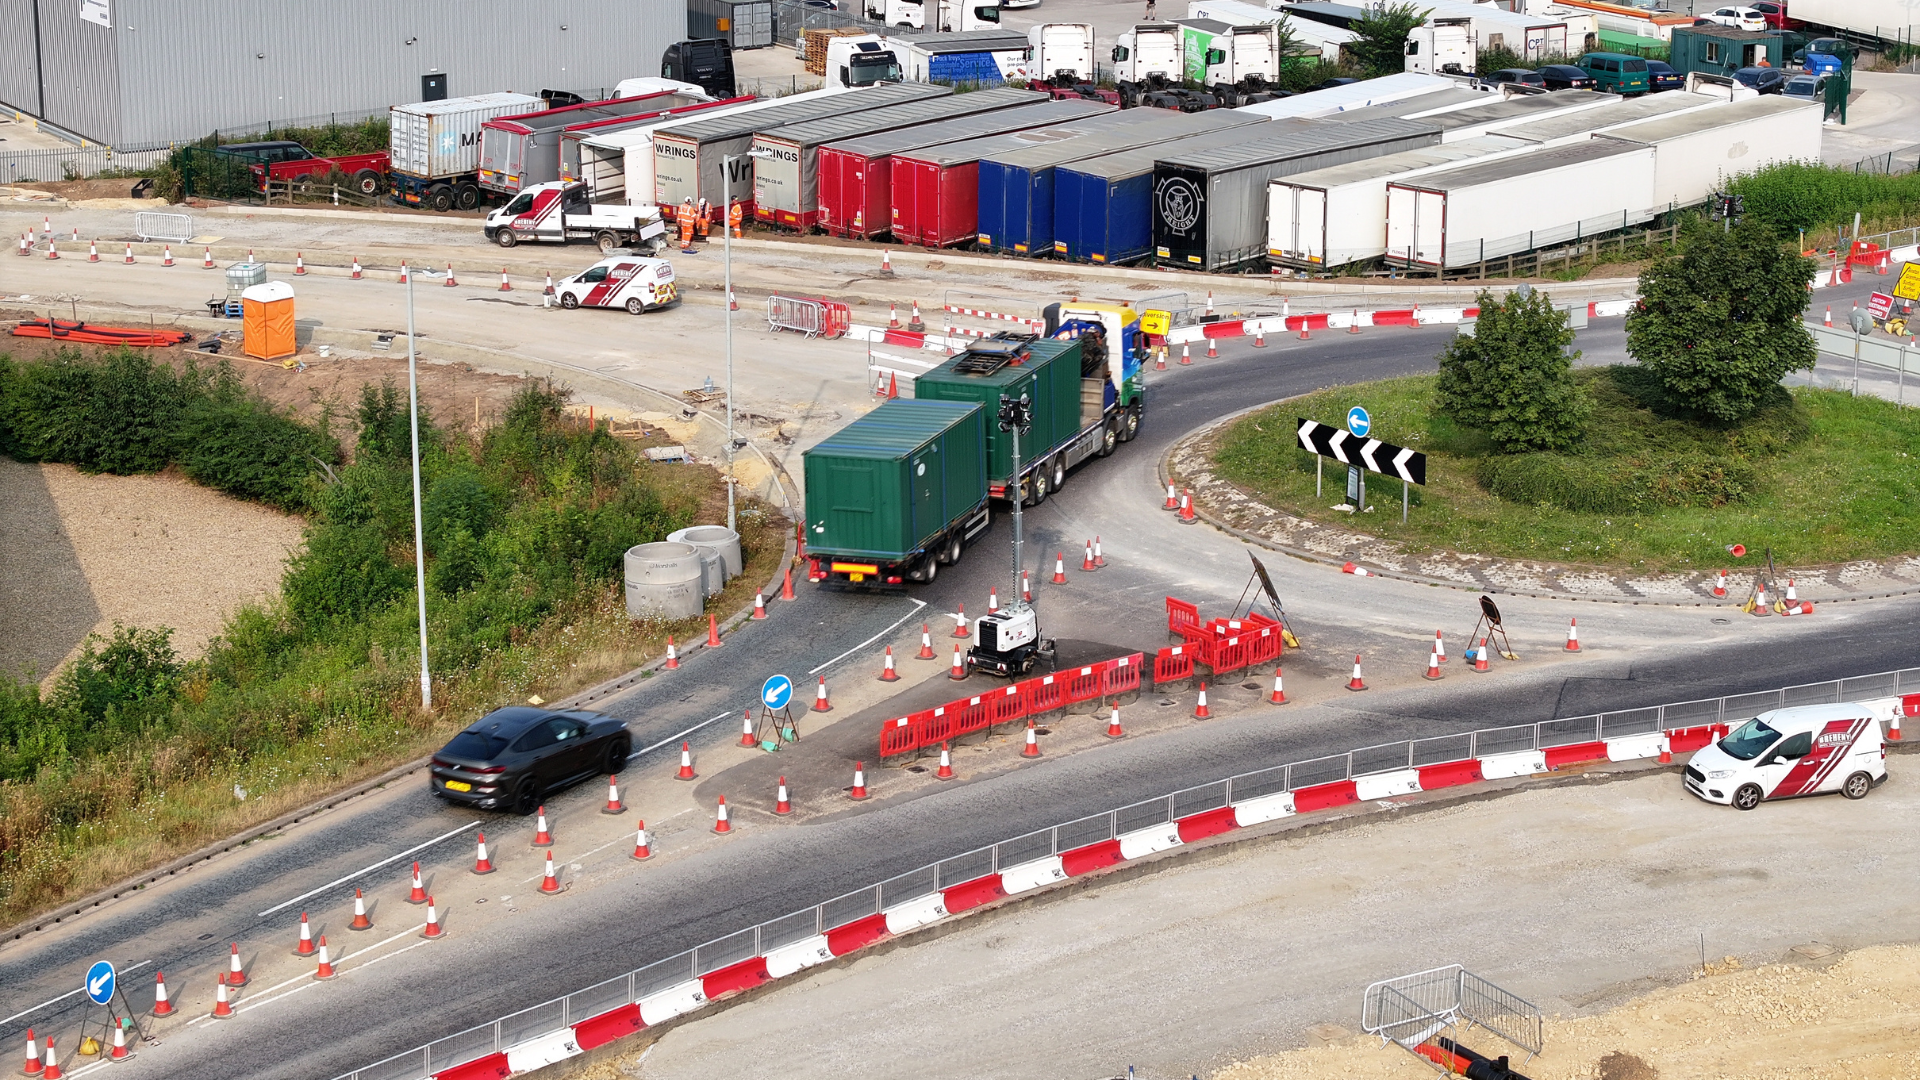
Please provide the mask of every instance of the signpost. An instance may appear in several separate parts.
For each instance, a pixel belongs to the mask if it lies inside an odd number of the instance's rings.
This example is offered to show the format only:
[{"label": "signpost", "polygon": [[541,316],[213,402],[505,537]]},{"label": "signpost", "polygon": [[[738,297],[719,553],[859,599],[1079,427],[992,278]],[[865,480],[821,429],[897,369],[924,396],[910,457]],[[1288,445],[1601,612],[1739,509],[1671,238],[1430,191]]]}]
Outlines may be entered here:
[{"label": "signpost", "polygon": [[[782,740],[790,742],[799,740],[790,707],[793,698],[794,684],[790,678],[780,673],[767,678],[763,684],[760,697],[763,707],[760,725],[760,747],[767,752],[777,751]],[[776,719],[782,721],[769,732],[767,723]]]},{"label": "signpost", "polygon": [[115,969],[110,962],[102,960],[94,963],[88,970],[84,988],[89,999],[94,1005],[107,1005],[114,994],[116,979]]},{"label": "signpost", "polygon": [[1893,289],[1893,296],[1905,300],[1920,300],[1920,261],[1903,264],[1898,280]]},{"label": "signpost", "polygon": [[[1364,473],[1357,465],[1349,464],[1346,499],[1349,505],[1360,511],[1366,510]],[[1363,407],[1356,405],[1349,410],[1346,417],[1348,431],[1357,438],[1366,438],[1371,426],[1370,416]]]},{"label": "signpost", "polygon": [[[1422,453],[1303,418],[1297,418],[1297,438],[1300,446],[1322,459],[1331,458],[1349,466],[1349,497],[1364,498],[1364,482],[1358,478],[1369,472],[1400,478],[1403,482],[1403,524],[1407,519],[1410,484],[1425,486],[1426,456]],[[1355,408],[1349,415],[1349,430],[1354,426],[1356,412],[1363,429],[1370,430],[1370,420],[1363,409]],[[1316,462],[1316,495],[1320,495],[1319,470],[1321,462]]]}]

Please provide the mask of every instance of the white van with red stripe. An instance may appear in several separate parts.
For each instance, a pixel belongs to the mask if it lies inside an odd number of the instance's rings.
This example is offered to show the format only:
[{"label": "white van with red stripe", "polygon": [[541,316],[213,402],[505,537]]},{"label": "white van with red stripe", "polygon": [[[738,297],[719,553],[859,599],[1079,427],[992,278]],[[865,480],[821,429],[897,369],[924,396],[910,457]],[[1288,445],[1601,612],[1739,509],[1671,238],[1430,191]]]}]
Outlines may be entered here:
[{"label": "white van with red stripe", "polygon": [[1684,771],[1686,789],[1704,800],[1749,811],[1765,800],[1834,792],[1858,800],[1887,777],[1882,726],[1902,712],[1902,699],[1890,698],[1869,701],[1792,707],[1769,711],[1734,727],[1729,735],[1696,751]]},{"label": "white van with red stripe", "polygon": [[580,273],[562,279],[555,284],[556,297],[563,308],[596,307],[624,307],[634,315],[670,306],[678,301],[673,269],[667,260],[629,255],[603,259]]}]

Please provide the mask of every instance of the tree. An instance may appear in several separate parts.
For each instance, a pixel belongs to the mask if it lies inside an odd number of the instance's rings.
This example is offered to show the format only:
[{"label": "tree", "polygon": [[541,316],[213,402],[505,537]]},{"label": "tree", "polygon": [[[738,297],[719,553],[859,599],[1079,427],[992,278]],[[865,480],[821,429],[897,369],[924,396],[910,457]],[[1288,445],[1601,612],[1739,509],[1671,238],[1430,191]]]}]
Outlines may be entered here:
[{"label": "tree", "polygon": [[1789,371],[1813,369],[1817,355],[1801,320],[1815,263],[1784,246],[1766,224],[1749,218],[1730,230],[1701,220],[1686,226],[1675,251],[1656,260],[1639,278],[1641,301],[1627,318],[1628,352],[1656,378],[1666,400],[1653,403],[1669,411],[1728,424],[1747,418],[1776,396],[1779,382]]},{"label": "tree", "polygon": [[1414,3],[1396,3],[1371,11],[1364,17],[1350,24],[1349,29],[1359,36],[1348,48],[1368,79],[1397,73],[1405,70],[1405,45],[1411,30],[1424,24],[1432,10],[1419,8]]},{"label": "tree", "polygon": [[1555,309],[1546,294],[1523,287],[1498,300],[1487,290],[1478,294],[1479,315],[1472,335],[1458,335],[1441,354],[1436,404],[1440,412],[1463,425],[1483,431],[1504,453],[1566,449],[1579,441],[1591,404],[1572,380],[1571,366],[1581,353],[1569,349],[1574,339],[1565,313]]}]

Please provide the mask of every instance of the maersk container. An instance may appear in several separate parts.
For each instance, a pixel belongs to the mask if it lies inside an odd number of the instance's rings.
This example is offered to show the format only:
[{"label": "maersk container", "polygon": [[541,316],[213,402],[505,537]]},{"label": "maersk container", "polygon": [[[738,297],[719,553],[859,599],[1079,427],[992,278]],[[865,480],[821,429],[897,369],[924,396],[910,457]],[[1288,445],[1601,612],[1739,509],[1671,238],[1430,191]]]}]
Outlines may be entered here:
[{"label": "maersk container", "polygon": [[1452,168],[1538,149],[1534,143],[1491,135],[1316,170],[1270,181],[1268,189],[1268,260],[1275,265],[1316,270],[1382,257],[1386,249],[1386,191],[1389,181],[1403,182]]},{"label": "maersk container", "polygon": [[1665,207],[1654,207],[1654,147],[1602,137],[1477,164],[1401,183],[1390,183],[1387,188],[1386,257],[1389,264],[1424,269],[1456,268],[1554,243],[1624,227],[1650,219]]},{"label": "maersk container", "polygon": [[1817,160],[1820,154],[1823,110],[1818,104],[1782,95],[1766,95],[1734,102],[1720,108],[1692,112],[1611,128],[1596,138],[1621,140],[1654,146],[1654,179],[1651,206],[1683,207],[1702,202],[1734,176],[1788,161]]},{"label": "maersk container", "polygon": [[746,156],[754,135],[788,125],[951,94],[951,88],[905,83],[889,83],[848,90],[833,88],[776,100],[763,109],[731,111],[725,115],[683,123],[657,132],[654,139],[655,163],[655,202],[668,212],[690,200],[696,204],[704,199],[716,207],[724,205],[722,170],[724,160],[732,156],[731,194],[743,204],[743,212],[752,214],[752,159]]},{"label": "maersk container", "polygon": [[392,172],[427,181],[478,173],[482,126],[486,121],[510,115],[537,112],[545,106],[540,98],[526,94],[500,92],[396,106],[390,108],[390,165]]},{"label": "maersk container", "polygon": [[821,146],[817,153],[817,176],[820,216],[816,224],[832,236],[870,238],[887,233],[891,226],[893,158],[898,154],[957,141],[1052,125],[1114,111],[1115,106],[1092,100],[1073,98],[1014,107],[881,133]]},{"label": "maersk container", "polygon": [[804,231],[812,227],[821,215],[818,175],[818,151],[824,144],[958,117],[1044,102],[1049,96],[1041,92],[1004,87],[913,102],[781,127],[753,136],[753,149],[771,155],[754,162],[754,213],[759,220]]},{"label": "maersk container", "polygon": [[[1063,446],[1082,431],[1082,346],[1079,340],[1042,339],[1033,341],[1024,358],[1018,363],[998,363],[974,353],[963,353],[916,379],[914,393],[917,401],[976,402],[996,416],[1002,396],[1017,398],[1026,395],[1031,404],[1033,421],[1029,431],[1021,436],[1021,462],[1024,471]],[[986,425],[988,486],[1003,489],[1013,480],[1012,434],[1000,430],[997,422]]]},{"label": "maersk container", "polygon": [[1258,123],[1260,118],[1228,109],[1189,114],[1159,110],[1134,109],[1125,114],[1126,121],[1110,129],[1061,143],[1029,147],[983,159],[978,167],[978,245],[988,250],[1036,256],[1053,251],[1055,235],[1055,171],[1063,164],[1123,150],[1162,144],[1189,135]]},{"label": "maersk container", "polygon": [[1154,185],[1155,257],[1161,265],[1212,271],[1263,257],[1267,249],[1266,188],[1272,179],[1357,160],[1378,157],[1439,143],[1439,129],[1427,121],[1384,119],[1341,124],[1321,124],[1257,138],[1235,146],[1200,151],[1172,152],[1156,163]]},{"label": "maersk container", "polygon": [[834,580],[859,584],[899,584],[985,525],[987,494],[986,456],[988,413],[976,400],[890,400],[803,452],[808,552]]},{"label": "maersk container", "polygon": [[[1062,165],[1054,172],[1054,253],[1072,261],[1118,265],[1148,256],[1153,250],[1152,190],[1155,161],[1169,154],[1236,145],[1258,135],[1310,126],[1312,121],[1286,119],[1259,122],[1258,129],[1229,128]],[[1232,115],[1226,110],[1198,115]]]}]

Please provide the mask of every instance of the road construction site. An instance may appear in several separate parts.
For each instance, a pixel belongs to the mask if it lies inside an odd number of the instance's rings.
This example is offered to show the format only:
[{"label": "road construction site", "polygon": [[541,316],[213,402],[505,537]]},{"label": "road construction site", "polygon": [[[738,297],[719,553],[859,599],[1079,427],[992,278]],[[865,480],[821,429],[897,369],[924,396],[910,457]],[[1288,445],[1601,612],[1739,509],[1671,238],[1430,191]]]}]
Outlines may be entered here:
[{"label": "road construction site", "polygon": [[[1004,523],[996,523],[963,564],[905,595],[799,590],[723,640],[590,698],[590,706],[629,720],[637,753],[620,783],[625,813],[601,815],[608,791],[592,783],[549,800],[560,895],[540,895],[544,858],[528,822],[438,805],[417,770],[92,911],[28,931],[0,951],[0,976],[10,988],[0,1038],[74,1023],[73,973],[104,951],[139,981],[164,969],[181,1012],[131,1064],[133,1074],[170,1074],[189,1058],[214,1075],[309,1077],[343,1073],[951,856],[1233,775],[1378,744],[1895,670],[1912,664],[1910,599],[1822,602],[1813,618],[1749,619],[1730,601],[1617,594],[1609,604],[1499,592],[1517,659],[1476,674],[1459,659],[1479,591],[1339,572],[1339,562],[1296,559],[1164,511],[1163,458],[1187,435],[1228,413],[1323,386],[1427,370],[1454,327],[1425,325],[1217,342],[1217,354],[1149,373],[1146,422],[1135,444],[1078,470],[1058,497],[1026,512],[1034,595],[1066,668],[1166,646],[1166,597],[1192,601],[1205,619],[1244,613],[1250,549],[1263,557],[1302,647],[1283,656],[1288,705],[1270,705],[1273,671],[1246,671],[1209,687],[1214,720],[1195,720],[1197,685],[1146,688],[1120,705],[1126,737],[1107,740],[1104,708],[1048,717],[1035,761],[1011,727],[954,748],[955,782],[939,782],[932,757],[881,763],[874,740],[882,721],[1001,684],[946,681],[952,615],[1012,594]],[[543,265],[512,264],[502,293],[495,254],[462,227],[261,214],[200,219],[205,241],[161,266],[158,245],[137,245],[134,265],[77,254],[6,262],[6,307],[126,325],[174,323],[201,334],[232,325],[203,314],[221,282],[194,261],[210,250],[218,267],[255,253],[296,286],[308,372],[345,357],[404,351],[408,291],[393,282],[398,266],[456,268],[457,287],[417,276],[412,299],[424,359],[571,382],[585,403],[690,423],[689,445],[709,461],[723,456],[724,413],[679,395],[725,377],[719,244],[674,261],[690,299],[654,315],[542,309]],[[873,326],[920,299],[931,322],[962,297],[1008,305],[1078,295],[1140,300],[1179,285],[1197,309],[1213,286],[1220,311],[1377,309],[1472,303],[1470,289],[1338,290],[1288,297],[1262,282],[1042,265],[955,255],[896,255],[885,278],[871,250],[747,240],[735,246],[735,403],[762,470],[744,478],[777,500],[797,497],[798,453],[874,403],[866,344],[767,333],[756,309],[778,289],[846,300]],[[1439,942],[1405,931],[1413,915],[1376,924],[1400,965],[1313,981],[1274,1034],[1272,980],[1251,986],[1237,1019],[1162,1062],[1169,1073],[1297,1044],[1305,1028],[1348,1014],[1356,987],[1435,957],[1501,973],[1530,959],[1519,945],[1462,958],[1476,934]],[[740,720],[771,673],[830,686],[832,712],[799,714],[801,740],[773,754],[740,746]],[[1174,978],[1176,1004],[1117,974],[1088,967],[1072,982],[1112,1028],[1159,1029],[1169,1007],[1205,1009],[1204,982]],[[1675,830],[1669,846],[1757,820],[1692,804],[1670,774],[1594,787],[1593,792],[1666,790],[1624,810]],[[1656,943],[1584,972],[1582,984],[1520,984],[1521,990],[1567,1001],[1685,967]],[[1500,843],[1501,823],[1467,808],[1327,836],[1340,844],[1399,825],[1449,822],[1460,848],[1423,838],[1403,851],[1475,850]],[[1544,855],[1572,844],[1527,836],[1524,864],[1505,851],[1482,860],[1577,908],[1582,896]],[[1352,902],[1427,904],[1471,889],[1406,889],[1405,878],[1471,874],[1465,858],[1430,868],[1405,859]],[[290,956],[302,911],[334,946],[340,981],[314,982],[310,958]],[[1550,809],[1571,792],[1541,790],[1486,804],[1591,827],[1594,807]],[[955,1030],[954,1068],[1023,1074],[970,1027]],[[227,1024],[204,1021],[235,942],[250,973]],[[917,945],[827,972],[778,995],[862,983],[854,969],[920,961]],[[1591,363],[1624,358],[1619,320],[1594,320],[1576,342]],[[1898,810],[1897,780],[1860,807],[1813,799],[1758,815]],[[449,934],[421,940],[421,909],[405,905],[416,859]],[[1557,303],[1621,300],[1628,281],[1553,287]],[[125,232],[126,212],[78,210],[58,228]],[[670,1032],[656,1057],[718,1025],[736,1040],[736,1010]],[[1109,1075],[1127,1062],[1084,1055],[1121,1044],[1107,1033],[1076,1043],[1088,1075]],[[1065,901],[1011,909],[1050,919],[1108,894],[1081,888]],[[1422,680],[1437,629],[1456,651],[1443,680]],[[847,1039],[798,1073],[842,1072],[858,1040]],[[345,931],[356,887],[372,902],[373,932]],[[1718,910],[1725,900],[1708,879],[1689,880],[1688,902]],[[558,274],[594,261],[584,250],[540,252]],[[1838,900],[1834,935],[1859,929],[1844,907],[1874,895],[1864,887]],[[1728,926],[1728,954],[1781,944]],[[1284,903],[1307,877],[1276,875],[1262,904]],[[491,842],[495,875],[471,875],[478,832]],[[1108,565],[1081,571],[1077,552],[1097,535]],[[773,813],[779,778],[787,779],[795,814]],[[516,1034],[539,1037],[560,1028],[543,1013]],[[887,647],[905,680],[877,682]],[[874,797],[848,798],[858,764]],[[632,859],[645,820],[653,857]],[[683,744],[697,778],[676,780]],[[733,828],[712,831],[724,795]],[[38,225],[9,208],[0,227]],[[973,929],[927,947],[961,949]],[[937,655],[918,660],[923,624]],[[1347,689],[1361,659],[1366,693]],[[1564,649],[1575,617],[1582,651]]]}]

